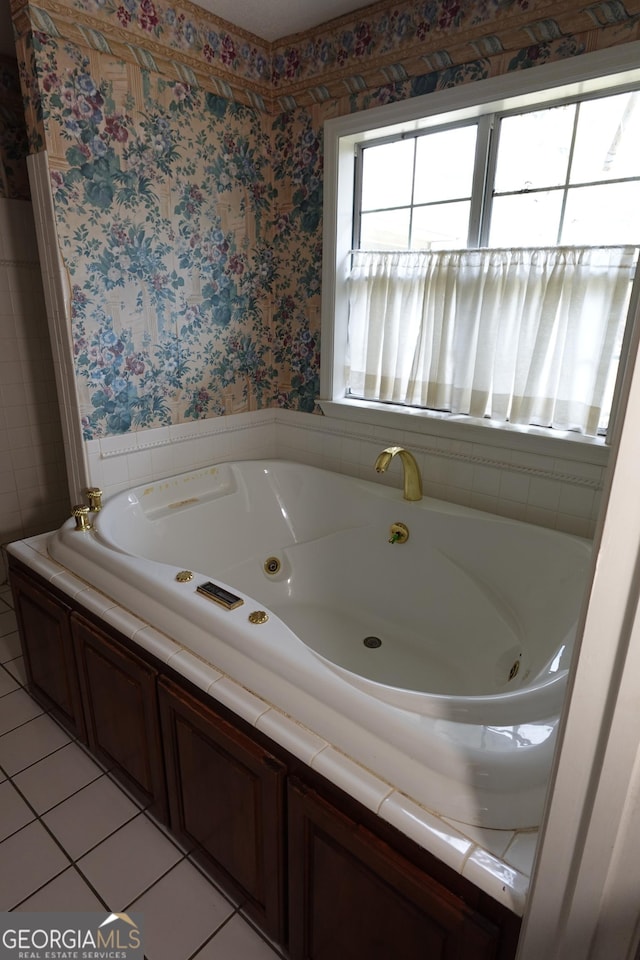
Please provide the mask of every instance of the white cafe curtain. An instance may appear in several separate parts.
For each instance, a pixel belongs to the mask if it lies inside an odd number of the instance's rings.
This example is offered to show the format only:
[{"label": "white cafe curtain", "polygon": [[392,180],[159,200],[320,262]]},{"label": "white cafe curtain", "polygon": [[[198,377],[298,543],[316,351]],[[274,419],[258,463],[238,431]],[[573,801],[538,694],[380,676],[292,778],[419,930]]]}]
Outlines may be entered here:
[{"label": "white cafe curtain", "polygon": [[608,415],[612,382],[627,310],[637,247],[565,247],[404,252],[354,252],[349,279],[349,343],[347,370],[350,393],[355,396],[525,424],[534,424],[595,435]]}]

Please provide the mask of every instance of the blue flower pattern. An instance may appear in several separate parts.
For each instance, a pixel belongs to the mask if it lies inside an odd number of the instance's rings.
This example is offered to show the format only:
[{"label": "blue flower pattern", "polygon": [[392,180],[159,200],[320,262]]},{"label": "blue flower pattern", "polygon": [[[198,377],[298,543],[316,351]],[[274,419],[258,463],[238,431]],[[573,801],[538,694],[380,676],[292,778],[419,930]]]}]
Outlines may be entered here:
[{"label": "blue flower pattern", "polygon": [[270,239],[278,196],[270,174],[269,145],[271,120],[244,106],[226,101],[184,83],[142,72],[143,103],[135,102],[128,94],[118,101],[112,83],[92,78],[83,51],[67,43],[62,53],[50,38],[38,51],[48,79],[44,110],[44,124],[55,125],[65,145],[66,170],[53,170],[51,176],[61,246],[73,283],[73,341],[85,439],[246,409],[255,409],[279,402],[313,410],[318,376],[300,379],[300,358],[292,346],[292,383],[282,390],[282,373],[288,358],[280,346],[276,352],[271,297],[282,265]]},{"label": "blue flower pattern", "polygon": [[[492,76],[493,62],[483,59],[369,86],[310,107],[293,107],[272,115],[188,82],[109,57],[109,70],[95,69],[104,56],[64,39],[33,31],[21,65],[31,113],[30,141],[38,149],[44,140],[62,144],[63,157],[50,168],[60,247],[72,281],[72,336],[85,439],[275,405],[313,413],[319,388],[323,170],[322,129],[324,118]],[[239,75],[278,85],[372,58],[426,38],[431,31],[455,29],[473,13],[476,22],[489,22],[500,7],[500,0],[427,0],[379,12],[377,20],[364,21],[275,50],[270,60],[260,48],[156,0],[72,0],[77,6],[114,19],[119,27],[138,31]],[[531,45],[513,56],[506,68],[513,71],[583,51],[577,39],[566,37],[559,42]],[[529,0],[509,0],[524,10]]]}]

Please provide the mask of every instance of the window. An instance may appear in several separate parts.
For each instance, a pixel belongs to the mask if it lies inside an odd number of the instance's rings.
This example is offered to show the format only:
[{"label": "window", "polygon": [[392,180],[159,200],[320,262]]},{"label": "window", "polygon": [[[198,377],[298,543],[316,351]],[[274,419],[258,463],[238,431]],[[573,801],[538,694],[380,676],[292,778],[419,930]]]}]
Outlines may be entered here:
[{"label": "window", "polygon": [[640,93],[638,89],[513,113],[488,113],[475,123],[398,135],[390,140],[358,144],[356,155],[357,181],[354,248],[370,250],[434,249],[575,245],[636,244],[640,241]]},{"label": "window", "polygon": [[356,237],[353,247],[372,250],[435,249],[467,247],[472,222],[477,225],[479,204],[475,204],[476,217],[471,217],[474,166],[478,162],[478,123],[393,140],[358,146],[356,154],[356,175],[360,188],[356,195],[355,227]]},{"label": "window", "polygon": [[[325,272],[323,288],[323,336],[334,349],[328,377],[323,355],[324,397],[364,400],[424,409],[438,416],[453,415],[595,435],[607,431],[640,237],[640,71],[633,69],[613,73],[610,60],[597,54],[576,59],[596,63],[595,77],[566,82],[576,63],[536,69],[537,77],[503,77],[405,102],[327,124],[327,179],[335,176],[335,194],[329,189],[328,227],[336,236],[325,236]],[[468,102],[482,87],[483,103]],[[544,73],[545,91],[532,88]]]}]

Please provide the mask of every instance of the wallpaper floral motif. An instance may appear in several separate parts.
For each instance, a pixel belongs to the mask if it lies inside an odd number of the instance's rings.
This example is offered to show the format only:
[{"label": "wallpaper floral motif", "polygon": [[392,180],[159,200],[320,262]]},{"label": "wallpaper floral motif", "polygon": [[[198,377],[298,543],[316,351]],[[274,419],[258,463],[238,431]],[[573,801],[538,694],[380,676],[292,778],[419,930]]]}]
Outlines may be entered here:
[{"label": "wallpaper floral motif", "polygon": [[125,28],[142,39],[161,40],[163,44],[177,51],[201,57],[203,61],[232,74],[241,74],[248,79],[263,82],[269,82],[270,66],[269,44],[211,16],[192,4],[178,4],[161,0],[73,0],[73,6],[82,11],[98,11],[106,21],[116,26]]},{"label": "wallpaper floral motif", "polygon": [[[587,19],[591,28],[573,34],[539,22],[547,1],[518,0],[502,5],[489,0],[437,0],[403,5],[373,4],[370,17],[339,21],[336,26],[264,52],[251,38],[200,16],[192,5],[172,6],[162,0],[65,0],[75,11],[73,23],[27,5],[22,12],[22,74],[32,148],[48,150],[59,243],[73,285],[73,343],[84,434],[87,439],[277,404],[305,412],[313,411],[318,390],[322,232],[322,131],[325,118],[582,53],[587,48],[634,39],[639,21],[618,3],[602,25],[570,0],[554,6],[555,17]],[[221,95],[220,78],[235,73],[242,83],[251,79],[261,97]],[[449,31],[453,45],[465,39],[467,57],[440,48],[442,30]],[[186,51],[184,60],[160,60],[161,44]],[[495,29],[501,16],[505,26],[500,38],[477,29],[478,23]],[[371,68],[366,78],[348,72],[356,61]],[[203,61],[214,68],[210,81],[200,82]],[[411,54],[401,61],[404,42]]]},{"label": "wallpaper floral motif", "polygon": [[[285,44],[274,53],[272,80],[277,87],[289,81],[320,76],[331,70],[343,70],[347,67],[358,72],[374,58],[386,57],[390,54],[399,54],[402,59],[408,46],[418,43],[422,45],[434,34],[461,30],[470,25],[477,27],[490,21],[501,6],[498,0],[423,0],[417,3],[390,6],[371,18],[364,16],[353,23],[346,22],[341,29],[323,31],[313,36],[304,44]],[[528,10],[530,0],[512,0],[507,6],[521,10]]]},{"label": "wallpaper floral motif", "polygon": [[198,89],[110,61],[107,80],[92,77],[89,60],[81,49],[41,37],[34,39],[45,91],[43,115],[47,139],[61,144],[59,161],[51,176],[61,247],[73,284],[73,325],[75,360],[80,385],[85,436],[91,437],[271,404],[276,399],[278,375],[271,358],[270,290],[275,268],[267,237],[268,211],[275,191],[270,182],[268,136],[262,117],[249,109]]}]

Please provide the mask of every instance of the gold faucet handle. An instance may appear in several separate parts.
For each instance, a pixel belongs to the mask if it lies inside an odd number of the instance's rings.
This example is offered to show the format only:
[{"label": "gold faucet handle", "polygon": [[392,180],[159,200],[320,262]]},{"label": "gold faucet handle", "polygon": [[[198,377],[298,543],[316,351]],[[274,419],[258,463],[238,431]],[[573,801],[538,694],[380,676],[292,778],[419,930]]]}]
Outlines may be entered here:
[{"label": "gold faucet handle", "polygon": [[101,489],[97,487],[91,487],[86,491],[89,502],[89,508],[91,512],[97,512],[101,510],[102,506],[102,497],[103,493]]},{"label": "gold faucet handle", "polygon": [[93,529],[89,519],[89,507],[84,504],[77,504],[72,509],[72,516],[74,517],[76,524],[76,530],[86,531]]}]

